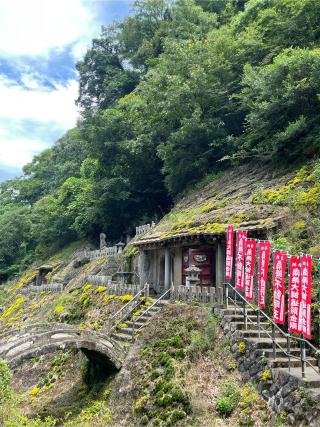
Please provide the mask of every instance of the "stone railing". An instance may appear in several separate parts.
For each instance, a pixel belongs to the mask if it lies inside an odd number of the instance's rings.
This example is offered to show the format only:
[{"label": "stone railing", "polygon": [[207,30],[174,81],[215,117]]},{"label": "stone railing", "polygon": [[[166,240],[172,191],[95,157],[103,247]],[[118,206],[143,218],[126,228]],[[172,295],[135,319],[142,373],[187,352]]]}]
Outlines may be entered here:
[{"label": "stone railing", "polygon": [[106,247],[102,249],[94,250],[83,250],[76,252],[73,258],[87,258],[91,260],[98,258],[101,258],[109,256],[117,255],[118,251],[118,250],[117,246],[114,246],[110,247]]},{"label": "stone railing", "polygon": [[171,290],[170,299],[176,301],[181,301],[189,303],[196,302],[207,304],[211,304],[215,302],[215,288],[211,287],[199,286],[186,286],[180,285],[178,286],[172,286]]},{"label": "stone railing", "polygon": [[38,294],[42,292],[50,292],[59,293],[63,292],[64,288],[64,285],[60,283],[53,283],[51,284],[47,284],[38,286],[34,285],[30,285],[26,287],[19,290],[19,293],[24,294]]},{"label": "stone railing", "polygon": [[155,221],[150,224],[147,224],[139,226],[136,227],[136,236],[141,236],[147,233],[153,229],[156,225]]},{"label": "stone railing", "polygon": [[112,282],[112,276],[93,275],[88,275],[84,280],[84,282],[92,284],[97,286],[100,285],[109,286]]},{"label": "stone railing", "polygon": [[112,282],[111,277],[109,276],[104,276],[92,275],[85,278],[84,282],[97,286],[106,286],[106,293],[110,295],[114,294],[115,295],[127,295],[125,294],[133,295],[137,294],[140,290],[144,288],[144,286],[139,284],[128,284]]}]

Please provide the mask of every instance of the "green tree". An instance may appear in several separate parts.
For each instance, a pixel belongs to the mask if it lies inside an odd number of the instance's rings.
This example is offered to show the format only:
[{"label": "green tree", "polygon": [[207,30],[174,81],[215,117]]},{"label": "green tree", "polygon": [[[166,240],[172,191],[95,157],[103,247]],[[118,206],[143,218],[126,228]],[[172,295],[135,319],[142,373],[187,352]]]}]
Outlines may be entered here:
[{"label": "green tree", "polygon": [[240,96],[242,105],[247,111],[247,131],[241,140],[243,141],[241,148],[246,152],[266,155],[271,158],[278,156],[293,158],[303,154],[312,155],[319,150],[319,121],[320,59],[320,49],[311,50],[297,48],[284,51],[275,58],[272,64],[259,67],[246,66],[243,82],[243,89]]},{"label": "green tree", "polygon": [[88,50],[83,60],[77,63],[77,69],[79,73],[79,96],[77,100],[77,104],[81,109],[84,114],[97,112],[99,110],[107,108],[113,105],[120,98],[134,89],[139,79],[139,74],[132,70],[125,68],[120,58],[117,43],[109,33],[108,28],[104,28],[100,38],[93,39],[91,49]]}]

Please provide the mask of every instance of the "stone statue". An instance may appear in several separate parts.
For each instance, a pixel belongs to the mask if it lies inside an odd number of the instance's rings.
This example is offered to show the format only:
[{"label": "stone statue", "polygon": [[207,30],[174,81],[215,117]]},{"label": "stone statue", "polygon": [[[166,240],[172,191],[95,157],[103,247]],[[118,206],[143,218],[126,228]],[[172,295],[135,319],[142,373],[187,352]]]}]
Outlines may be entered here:
[{"label": "stone statue", "polygon": [[105,233],[100,233],[100,250],[101,250],[106,247],[106,239],[107,237]]}]

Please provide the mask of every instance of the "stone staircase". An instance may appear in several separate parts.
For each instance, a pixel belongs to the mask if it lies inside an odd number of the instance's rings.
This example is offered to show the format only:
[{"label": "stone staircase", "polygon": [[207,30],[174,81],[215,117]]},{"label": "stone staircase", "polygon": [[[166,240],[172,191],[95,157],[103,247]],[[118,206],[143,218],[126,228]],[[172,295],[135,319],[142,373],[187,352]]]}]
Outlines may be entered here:
[{"label": "stone staircase", "polygon": [[[306,363],[304,375],[302,375],[301,342],[290,336],[290,352],[288,352],[288,337],[275,328],[272,336],[272,323],[260,314],[260,332],[258,325],[257,311],[247,305],[246,309],[247,321],[244,315],[243,302],[235,306],[231,302],[227,308],[222,306],[215,307],[214,311],[221,317],[221,325],[230,341],[233,354],[237,361],[239,368],[247,379],[256,383],[259,390],[267,401],[272,409],[279,413],[283,409],[287,410],[293,423],[302,419],[305,415],[301,409],[303,398],[297,397],[302,389],[307,390],[307,394],[314,402],[314,414],[320,414],[320,373],[318,367],[318,361],[309,348],[305,349],[305,357]],[[268,369],[272,374],[272,378],[269,382],[269,386],[263,385],[260,379],[261,373]],[[320,426],[320,421],[315,421],[309,425]],[[244,344],[245,351],[240,352],[240,343]]]},{"label": "stone staircase", "polygon": [[116,326],[113,330],[111,336],[116,341],[125,346],[131,345],[134,339],[135,334],[149,322],[154,316],[160,312],[167,302],[163,300],[158,301],[153,298],[153,303],[150,307],[143,311],[139,317],[133,318],[132,315],[127,316],[127,318],[123,319],[120,324],[122,323],[126,325],[126,327],[122,327]]}]

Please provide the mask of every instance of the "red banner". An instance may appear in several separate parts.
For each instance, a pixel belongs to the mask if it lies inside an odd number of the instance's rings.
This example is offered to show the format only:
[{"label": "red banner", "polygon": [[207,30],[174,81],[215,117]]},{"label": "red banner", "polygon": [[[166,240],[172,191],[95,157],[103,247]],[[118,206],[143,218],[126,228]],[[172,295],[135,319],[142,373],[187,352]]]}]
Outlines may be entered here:
[{"label": "red banner", "polygon": [[270,259],[271,249],[271,243],[267,241],[265,242],[259,242],[259,256],[258,279],[258,304],[260,308],[265,308],[266,300],[266,287],[268,276],[268,272]]},{"label": "red banner", "polygon": [[253,280],[255,263],[256,245],[256,240],[251,240],[247,239],[246,242],[245,268],[245,298],[248,302],[253,300]]},{"label": "red banner", "polygon": [[226,269],[225,276],[226,280],[231,280],[232,278],[233,261],[234,251],[234,229],[232,225],[229,225],[227,229],[226,250]]},{"label": "red banner", "polygon": [[245,231],[237,231],[237,237],[236,258],[236,288],[240,289],[244,289],[244,260],[247,232]]},{"label": "red banner", "polygon": [[299,314],[301,315],[300,305],[301,305],[301,280],[300,258],[296,256],[291,256],[290,261],[289,289],[288,308],[288,329],[290,332],[300,334],[302,331],[301,317],[300,319]]},{"label": "red banner", "polygon": [[312,276],[312,257],[309,255],[303,255],[301,258],[301,311],[302,333],[305,338],[311,339],[311,298]]},{"label": "red banner", "polygon": [[274,260],[273,293],[273,314],[274,322],[278,324],[284,324],[285,320],[285,287],[284,280],[286,268],[287,260],[287,252],[275,251],[274,254]]}]

